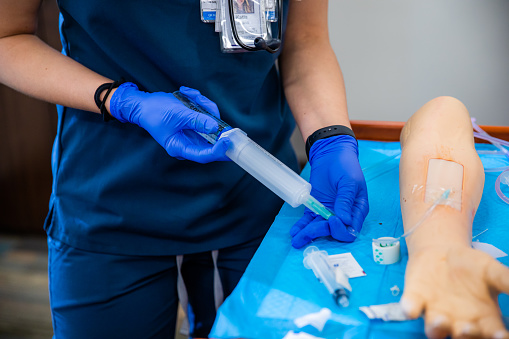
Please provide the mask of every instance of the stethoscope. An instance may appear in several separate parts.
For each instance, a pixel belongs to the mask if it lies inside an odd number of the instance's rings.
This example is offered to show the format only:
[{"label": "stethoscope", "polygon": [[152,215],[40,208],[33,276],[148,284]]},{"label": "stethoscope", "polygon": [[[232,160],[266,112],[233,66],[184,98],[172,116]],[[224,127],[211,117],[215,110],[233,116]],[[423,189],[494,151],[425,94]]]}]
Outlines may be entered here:
[{"label": "stethoscope", "polygon": [[249,46],[243,43],[241,39],[238,34],[237,29],[234,18],[233,0],[229,0],[228,3],[229,6],[230,22],[232,29],[233,36],[237,44],[244,49],[248,51],[255,51],[264,50],[270,53],[276,53],[280,49],[281,45],[282,30],[283,12],[283,0],[277,0],[278,4],[278,11],[279,15],[278,22],[278,39],[272,39],[267,41],[261,37],[254,38],[254,47]]}]

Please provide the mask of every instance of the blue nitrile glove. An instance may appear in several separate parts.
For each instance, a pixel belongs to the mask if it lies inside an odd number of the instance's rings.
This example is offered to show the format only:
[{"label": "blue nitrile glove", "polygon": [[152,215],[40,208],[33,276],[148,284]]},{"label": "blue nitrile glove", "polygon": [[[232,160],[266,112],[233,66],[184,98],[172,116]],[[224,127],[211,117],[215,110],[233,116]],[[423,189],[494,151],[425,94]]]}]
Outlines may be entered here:
[{"label": "blue nitrile glove", "polygon": [[[216,144],[212,145],[194,131],[209,133],[217,132],[219,126],[215,120],[207,115],[196,112],[188,108],[170,93],[161,92],[151,93],[140,91],[134,83],[124,83],[113,93],[110,103],[110,109],[111,115],[121,122],[128,122],[136,124],[145,129],[166,150],[169,155],[178,159],[186,159],[201,163],[206,163],[214,161],[225,161],[230,160],[225,154],[231,141],[227,138],[221,138]],[[219,118],[219,111],[216,104],[199,93],[199,91],[186,87],[181,87],[180,92],[214,115]]]},{"label": "blue nitrile glove", "polygon": [[310,182],[312,186],[311,195],[336,214],[327,220],[306,208],[304,215],[291,229],[292,245],[296,248],[301,248],[316,238],[329,235],[340,241],[351,242],[355,240],[354,236],[347,231],[346,227],[351,227],[360,232],[364,220],[369,211],[367,190],[365,180],[358,159],[358,146],[354,137],[346,135],[339,135],[316,141],[311,148],[309,154],[309,162],[311,166]]}]

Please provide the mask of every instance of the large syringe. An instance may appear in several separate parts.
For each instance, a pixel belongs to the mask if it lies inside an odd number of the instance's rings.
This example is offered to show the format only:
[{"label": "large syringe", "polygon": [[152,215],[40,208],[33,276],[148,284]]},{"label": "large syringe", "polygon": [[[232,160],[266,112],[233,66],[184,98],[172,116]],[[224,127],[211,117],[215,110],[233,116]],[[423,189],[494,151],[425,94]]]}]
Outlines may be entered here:
[{"label": "large syringe", "polygon": [[209,113],[180,92],[181,91],[177,91],[172,94],[189,108],[201,113],[206,114],[216,120],[219,125],[217,133],[207,134],[198,133],[208,141],[213,144],[222,137],[229,137],[231,144],[226,155],[233,161],[294,208],[303,204],[312,211],[327,219],[331,216],[331,212],[310,194],[311,190],[311,185],[296,173],[249,138],[246,133],[237,128],[233,128],[220,119]]}]

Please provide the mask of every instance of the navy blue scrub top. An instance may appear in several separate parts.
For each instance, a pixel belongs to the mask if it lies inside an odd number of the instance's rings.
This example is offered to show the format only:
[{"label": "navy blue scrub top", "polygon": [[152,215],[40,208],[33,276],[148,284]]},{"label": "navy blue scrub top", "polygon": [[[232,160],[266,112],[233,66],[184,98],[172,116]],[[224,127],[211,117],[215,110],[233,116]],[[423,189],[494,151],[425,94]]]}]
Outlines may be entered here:
[{"label": "navy blue scrub top", "polygon": [[[52,157],[53,187],[45,229],[50,236],[74,247],[90,251],[131,255],[170,255],[200,252],[239,244],[262,235],[267,231],[282,203],[280,199],[232,162],[217,162],[204,165],[185,160],[175,160],[144,130],[136,125],[117,121],[103,122],[99,114],[58,106],[58,129]],[[123,78],[136,84],[143,90],[173,92],[183,85],[199,90],[218,105],[222,119],[232,126],[239,127],[264,148],[294,169],[298,166],[289,142],[294,123],[286,102],[275,63],[277,56],[264,52],[225,54],[220,52],[219,36],[214,30],[214,25],[201,23],[199,0],[148,0],[143,2],[132,0],[115,1],[93,0],[81,1],[59,0],[61,36],[64,54],[96,72],[112,79]]]}]

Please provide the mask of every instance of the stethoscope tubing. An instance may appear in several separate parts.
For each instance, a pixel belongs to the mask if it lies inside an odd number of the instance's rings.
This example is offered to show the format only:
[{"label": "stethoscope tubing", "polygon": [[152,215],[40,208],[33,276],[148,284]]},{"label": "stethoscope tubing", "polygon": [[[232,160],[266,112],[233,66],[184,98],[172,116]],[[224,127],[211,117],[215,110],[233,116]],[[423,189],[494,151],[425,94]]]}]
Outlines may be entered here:
[{"label": "stethoscope tubing", "polygon": [[[232,33],[236,43],[242,48],[248,51],[254,51],[265,50],[270,53],[275,53],[280,50],[281,44],[282,31],[283,11],[283,0],[278,0],[278,12],[279,16],[278,21],[278,39],[273,39],[267,43],[263,38],[259,37],[255,38],[255,47],[247,46],[249,45],[244,44],[238,34],[237,28],[235,22],[233,4],[233,0],[228,0],[228,4],[230,16],[230,22],[232,29]],[[276,48],[270,47],[271,43],[273,44],[277,44]]]}]

